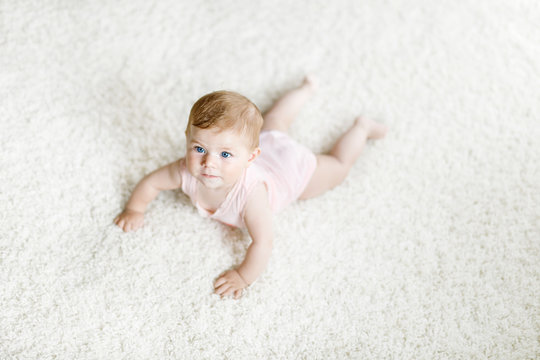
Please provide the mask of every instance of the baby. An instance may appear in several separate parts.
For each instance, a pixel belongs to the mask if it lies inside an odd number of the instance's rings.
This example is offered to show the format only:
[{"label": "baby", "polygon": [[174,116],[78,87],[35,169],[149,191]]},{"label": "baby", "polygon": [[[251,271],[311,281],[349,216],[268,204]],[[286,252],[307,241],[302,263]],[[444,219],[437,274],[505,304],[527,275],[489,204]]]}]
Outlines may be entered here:
[{"label": "baby", "polygon": [[163,190],[182,189],[189,197],[202,216],[209,217],[231,226],[246,228],[252,240],[241,265],[235,269],[224,272],[214,283],[215,293],[222,297],[232,295],[237,299],[242,295],[243,289],[253,283],[266,268],[273,247],[272,215],[297,199],[308,199],[319,195],[341,183],[360,154],[367,140],[384,138],[388,127],[360,116],[335,144],[329,154],[314,155],[310,150],[291,139],[287,134],[287,130],[303,105],[315,91],[317,87],[316,80],[308,75],[301,86],[287,93],[263,116],[255,104],[242,95],[228,91],[218,91],[203,96],[192,106],[186,131],[186,156],[156,170],[143,178],[136,186],[124,210],[114,221],[124,231],[134,231],[142,226],[146,206]]}]

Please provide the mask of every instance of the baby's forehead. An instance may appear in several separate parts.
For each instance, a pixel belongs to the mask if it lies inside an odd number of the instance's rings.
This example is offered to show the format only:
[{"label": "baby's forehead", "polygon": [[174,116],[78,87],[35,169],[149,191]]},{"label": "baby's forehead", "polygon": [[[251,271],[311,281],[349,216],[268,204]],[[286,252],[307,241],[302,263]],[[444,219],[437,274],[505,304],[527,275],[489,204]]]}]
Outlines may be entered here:
[{"label": "baby's forehead", "polygon": [[247,145],[246,136],[239,131],[234,129],[222,129],[218,127],[213,127],[204,129],[192,126],[188,140],[189,141],[201,142],[207,145],[213,145],[232,148],[235,147],[246,147]]}]

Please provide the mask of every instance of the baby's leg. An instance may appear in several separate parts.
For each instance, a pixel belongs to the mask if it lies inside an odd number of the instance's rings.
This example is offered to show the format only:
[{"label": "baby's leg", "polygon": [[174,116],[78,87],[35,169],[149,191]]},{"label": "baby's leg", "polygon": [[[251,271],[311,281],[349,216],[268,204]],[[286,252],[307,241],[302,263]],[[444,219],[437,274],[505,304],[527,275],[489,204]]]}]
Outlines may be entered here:
[{"label": "baby's leg", "polygon": [[351,128],[341,136],[328,155],[317,155],[317,166],[313,175],[305,190],[300,197],[300,199],[308,199],[319,195],[327,191],[340,184],[345,178],[362,151],[365,145],[367,139],[379,139],[384,137],[388,131],[387,127],[372,120],[366,119],[359,117]]},{"label": "baby's leg", "polygon": [[263,115],[264,119],[264,124],[261,130],[278,130],[286,132],[294,119],[298,114],[305,103],[317,89],[318,85],[316,79],[311,76],[307,76],[304,80],[303,84],[299,87],[290,91],[280,98],[272,107],[272,108]]}]

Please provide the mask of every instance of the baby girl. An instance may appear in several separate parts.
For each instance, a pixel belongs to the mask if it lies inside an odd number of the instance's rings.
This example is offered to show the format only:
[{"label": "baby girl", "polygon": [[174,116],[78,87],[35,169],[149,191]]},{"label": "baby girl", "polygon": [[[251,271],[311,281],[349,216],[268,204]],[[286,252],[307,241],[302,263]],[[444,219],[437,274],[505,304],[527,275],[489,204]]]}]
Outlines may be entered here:
[{"label": "baby girl", "polygon": [[272,215],[297,199],[308,199],[319,195],[341,183],[362,151],[367,139],[381,139],[387,134],[387,126],[359,116],[350,129],[341,136],[328,154],[315,155],[307,148],[297,143],[287,135],[287,130],[303,105],[317,88],[316,80],[308,75],[301,86],[287,93],[263,116],[255,104],[240,94],[228,91],[218,91],[203,96],[192,106],[186,131],[186,156],[156,170],[144,177],[136,186],[124,210],[113,222],[125,231],[134,231],[142,226],[146,206],[163,190],[182,189],[189,197],[202,216],[209,217],[231,226],[246,228],[252,240],[243,261],[237,268],[224,272],[214,283],[215,293],[222,297],[232,295],[238,300],[244,289],[256,280],[266,267],[271,254],[273,240]]}]

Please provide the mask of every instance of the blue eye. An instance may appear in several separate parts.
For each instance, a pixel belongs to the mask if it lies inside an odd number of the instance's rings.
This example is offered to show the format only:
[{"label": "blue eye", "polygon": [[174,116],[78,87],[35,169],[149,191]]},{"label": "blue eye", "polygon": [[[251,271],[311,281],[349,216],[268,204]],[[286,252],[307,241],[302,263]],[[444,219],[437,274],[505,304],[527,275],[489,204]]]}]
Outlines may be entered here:
[{"label": "blue eye", "polygon": [[221,156],[224,158],[229,158],[233,155],[228,152],[224,151],[221,153]]},{"label": "blue eye", "polygon": [[195,149],[198,153],[205,153],[205,152],[204,148],[200,147],[201,146],[196,146]]}]

